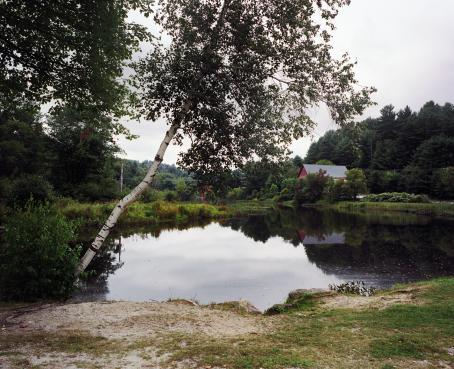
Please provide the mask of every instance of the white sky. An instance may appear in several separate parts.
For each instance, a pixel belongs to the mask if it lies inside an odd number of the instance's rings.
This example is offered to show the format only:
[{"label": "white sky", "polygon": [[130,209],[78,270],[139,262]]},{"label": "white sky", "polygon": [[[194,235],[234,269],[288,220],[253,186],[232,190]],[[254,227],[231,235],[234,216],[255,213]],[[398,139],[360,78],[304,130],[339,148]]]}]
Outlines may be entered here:
[{"label": "white sky", "polygon": [[[337,27],[333,44],[336,52],[349,52],[350,56],[358,61],[356,71],[358,80],[361,85],[374,86],[379,90],[372,98],[378,105],[368,109],[362,118],[378,115],[380,108],[390,103],[400,109],[408,105],[416,111],[427,101],[432,100],[440,104],[454,101],[454,0],[353,0],[350,6],[342,9],[336,21]],[[156,122],[127,122],[127,127],[141,138],[131,141],[120,138],[119,143],[128,159],[142,160],[153,159],[167,127],[163,121]],[[293,154],[304,157],[311,142],[322,135],[328,130],[336,128],[325,108],[312,108],[310,114],[318,124],[313,136],[297,140],[292,146]],[[164,163],[175,163],[179,152],[186,147],[170,146],[165,156]],[[138,20],[136,14],[130,17]],[[151,22],[146,25],[152,26]]]}]

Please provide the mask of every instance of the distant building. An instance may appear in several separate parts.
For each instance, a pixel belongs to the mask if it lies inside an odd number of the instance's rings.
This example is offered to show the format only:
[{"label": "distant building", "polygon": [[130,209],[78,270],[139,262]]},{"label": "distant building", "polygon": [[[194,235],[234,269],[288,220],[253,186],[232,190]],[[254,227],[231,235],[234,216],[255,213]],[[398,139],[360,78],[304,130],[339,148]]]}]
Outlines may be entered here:
[{"label": "distant building", "polygon": [[309,164],[303,164],[298,173],[297,179],[301,179],[305,177],[309,174],[318,174],[321,170],[327,176],[331,177],[336,180],[342,179],[346,179],[347,168],[344,166],[329,165]]}]

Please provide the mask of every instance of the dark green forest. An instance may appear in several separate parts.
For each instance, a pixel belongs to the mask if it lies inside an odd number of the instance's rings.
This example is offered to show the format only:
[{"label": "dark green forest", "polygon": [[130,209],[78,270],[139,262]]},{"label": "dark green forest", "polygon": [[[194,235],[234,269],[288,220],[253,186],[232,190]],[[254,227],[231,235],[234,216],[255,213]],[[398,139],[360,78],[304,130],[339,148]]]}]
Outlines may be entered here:
[{"label": "dark green forest", "polygon": [[425,104],[418,112],[413,111],[408,107],[398,111],[391,105],[385,106],[381,111],[380,117],[367,119],[351,127],[330,131],[311,145],[304,162],[313,163],[324,159],[329,160],[338,165],[345,165],[349,168],[362,168],[365,172],[367,179],[369,191],[373,193],[406,191],[412,193],[420,193],[439,198],[454,198],[454,105],[447,103],[442,106],[430,101]]},{"label": "dark green forest", "polygon": [[[117,156],[121,153],[111,132],[102,128],[106,124],[97,124],[91,115],[89,120],[79,111],[67,107],[56,114],[42,115],[38,106],[27,102],[0,116],[0,197],[4,203],[10,206],[24,204],[32,195],[35,200],[51,200],[56,197],[69,197],[84,201],[105,201],[120,197],[120,186],[121,166],[123,166],[123,192],[129,191],[141,181],[150,163],[121,159]],[[193,182],[187,173],[171,165],[163,164],[154,184],[154,189],[174,191],[183,187],[181,180],[189,185]]]},{"label": "dark green forest", "polygon": [[[450,104],[440,105],[428,101],[417,113],[407,108],[396,112],[392,105],[382,108],[380,117],[368,119],[350,127],[328,132],[311,146],[304,161],[298,156],[279,163],[251,162],[238,169],[227,171],[215,177],[197,177],[173,165],[163,164],[151,189],[142,196],[145,201],[160,199],[186,201],[197,199],[200,189],[207,189],[212,198],[225,198],[231,200],[275,197],[295,187],[296,173],[303,162],[312,163],[329,160],[338,165],[363,169],[366,175],[368,188],[370,193],[397,192],[423,193],[438,198],[454,198],[454,106]],[[0,116],[0,197],[5,205],[14,205],[25,203],[32,195],[35,200],[46,200],[58,197],[70,197],[82,201],[106,201],[118,198],[121,194],[120,175],[123,166],[123,193],[128,192],[141,181],[151,163],[120,159],[121,152],[111,131],[108,122],[98,123],[99,119],[107,120],[106,116],[94,117],[72,108],[61,109],[54,113],[42,115],[38,105],[27,102],[19,105]]]}]

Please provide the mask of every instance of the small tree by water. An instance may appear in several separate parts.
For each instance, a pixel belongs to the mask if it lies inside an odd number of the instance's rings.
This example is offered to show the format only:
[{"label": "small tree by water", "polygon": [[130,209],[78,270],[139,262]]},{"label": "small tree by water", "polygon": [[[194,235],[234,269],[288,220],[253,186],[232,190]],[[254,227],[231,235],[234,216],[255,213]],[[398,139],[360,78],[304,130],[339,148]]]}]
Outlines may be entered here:
[{"label": "small tree by water", "polygon": [[75,226],[61,215],[55,214],[46,205],[33,206],[29,203],[24,209],[14,214],[6,221],[6,232],[4,238],[0,244],[0,298],[10,300],[32,300],[44,298],[64,298],[69,296],[74,289],[75,279],[74,270],[78,262],[80,250],[68,244],[75,238]]}]

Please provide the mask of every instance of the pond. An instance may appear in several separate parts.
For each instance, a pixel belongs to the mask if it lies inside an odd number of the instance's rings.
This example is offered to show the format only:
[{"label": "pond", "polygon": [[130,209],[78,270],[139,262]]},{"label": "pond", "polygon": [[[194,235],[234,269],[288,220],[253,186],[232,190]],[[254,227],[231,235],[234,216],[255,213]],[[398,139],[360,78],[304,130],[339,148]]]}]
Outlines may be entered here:
[{"label": "pond", "polygon": [[362,280],[368,285],[383,288],[398,283],[454,274],[454,222],[410,215],[370,213],[366,214],[344,214],[331,211],[318,211],[313,208],[299,211],[277,210],[264,215],[235,219],[209,222],[183,227],[147,227],[122,229],[112,236],[103,253],[96,257],[91,266],[92,274],[85,288],[74,298],[80,300],[105,300],[120,299],[136,301],[163,300],[174,298],[194,299],[202,303],[221,302],[244,299],[263,310],[277,303],[283,302],[290,291],[299,288],[327,288],[329,284],[353,280]]}]

